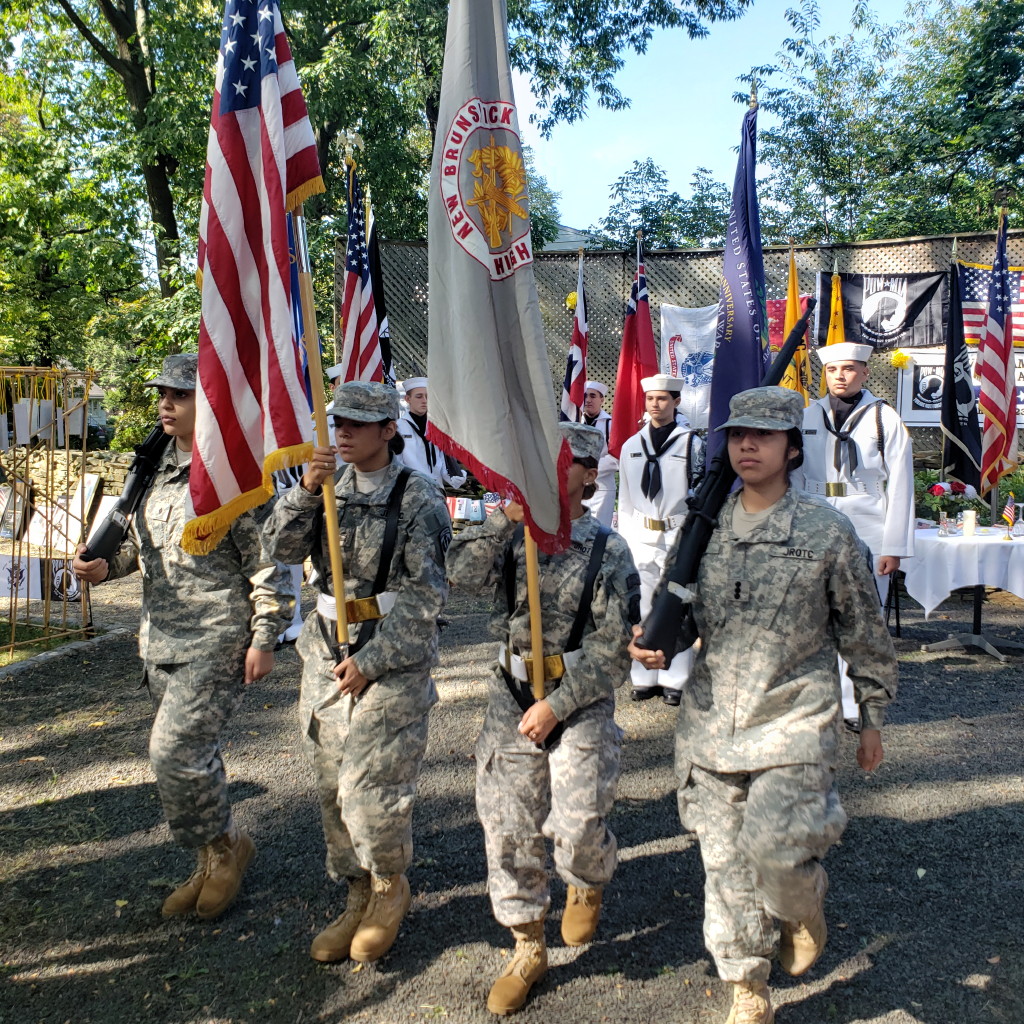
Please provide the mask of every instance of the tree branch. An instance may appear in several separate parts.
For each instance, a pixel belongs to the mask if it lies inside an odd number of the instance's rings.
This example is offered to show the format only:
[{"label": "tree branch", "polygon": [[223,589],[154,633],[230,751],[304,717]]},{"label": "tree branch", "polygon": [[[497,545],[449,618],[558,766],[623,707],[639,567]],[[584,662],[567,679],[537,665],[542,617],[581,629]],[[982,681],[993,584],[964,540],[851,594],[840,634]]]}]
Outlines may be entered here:
[{"label": "tree branch", "polygon": [[[57,0],[58,4],[75,27],[106,64],[122,76],[128,71],[124,62],[105,46],[80,17],[68,0]],[[101,8],[104,0],[100,0]]]}]

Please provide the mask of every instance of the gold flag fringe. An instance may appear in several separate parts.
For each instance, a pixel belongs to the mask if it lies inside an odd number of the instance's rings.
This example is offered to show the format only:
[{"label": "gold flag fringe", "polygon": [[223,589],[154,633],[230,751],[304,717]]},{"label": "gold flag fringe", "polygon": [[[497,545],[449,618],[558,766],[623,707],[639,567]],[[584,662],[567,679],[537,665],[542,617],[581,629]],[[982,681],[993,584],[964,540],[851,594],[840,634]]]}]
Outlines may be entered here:
[{"label": "gold flag fringe", "polygon": [[322,176],[318,175],[289,192],[286,197],[285,204],[285,210],[291,212],[315,194],[325,193],[326,189]]},{"label": "gold flag fringe", "polygon": [[261,485],[236,497],[213,511],[190,521],[184,528],[181,543],[182,549],[191,555],[204,555],[213,551],[228,532],[234,521],[246,512],[266,502],[274,493],[272,475],[275,471],[309,462],[312,457],[312,442],[305,442],[301,444],[275,450],[264,459]]}]

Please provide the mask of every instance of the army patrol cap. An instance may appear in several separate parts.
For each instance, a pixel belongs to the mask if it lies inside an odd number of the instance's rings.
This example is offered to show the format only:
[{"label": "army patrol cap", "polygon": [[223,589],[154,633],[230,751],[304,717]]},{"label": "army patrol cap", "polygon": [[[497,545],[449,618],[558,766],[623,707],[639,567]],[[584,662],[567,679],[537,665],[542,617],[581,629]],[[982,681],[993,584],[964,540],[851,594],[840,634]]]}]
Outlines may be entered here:
[{"label": "army patrol cap", "polygon": [[574,458],[591,458],[596,461],[600,459],[604,444],[604,435],[598,428],[581,423],[567,422],[560,422],[559,427],[561,435],[569,444],[570,450]]},{"label": "army patrol cap", "polygon": [[397,420],[400,414],[399,397],[396,390],[378,382],[349,381],[339,385],[334,389],[332,402],[325,412],[331,416],[363,423],[371,423],[386,420]]},{"label": "army patrol cap", "polygon": [[197,385],[197,353],[181,353],[165,356],[160,374],[144,386],[151,387],[163,386],[179,390],[195,390]]},{"label": "army patrol cap", "polygon": [[715,430],[721,430],[731,427],[744,427],[758,429],[787,431],[794,428],[801,429],[803,422],[804,405],[802,396],[794,390],[776,386],[770,386],[746,390],[735,395],[730,402],[730,415],[728,420]]}]

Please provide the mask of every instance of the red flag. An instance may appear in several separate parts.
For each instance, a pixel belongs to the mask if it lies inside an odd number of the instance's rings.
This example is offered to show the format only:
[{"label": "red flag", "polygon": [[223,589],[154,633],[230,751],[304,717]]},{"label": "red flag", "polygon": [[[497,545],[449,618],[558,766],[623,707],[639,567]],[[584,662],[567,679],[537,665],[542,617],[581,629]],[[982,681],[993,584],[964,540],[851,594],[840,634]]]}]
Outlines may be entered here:
[{"label": "red flag", "polygon": [[348,180],[348,225],[344,291],[341,314],[343,338],[341,381],[383,381],[384,369],[378,332],[378,321],[371,272],[363,195],[356,173],[354,161],[348,160],[347,164]]},{"label": "red flag", "polygon": [[982,417],[982,448],[981,493],[986,495],[1008,473],[1016,467],[1016,393],[1013,373],[1014,361],[1009,320],[1011,296],[1006,250],[1007,223],[1005,209],[1000,215],[997,233],[996,251],[990,282],[989,299],[985,321],[981,326],[979,347],[975,371],[981,382],[979,401]]},{"label": "red flag", "polygon": [[586,379],[586,365],[588,346],[588,329],[583,272],[583,256],[582,251],[579,256],[577,289],[571,340],[563,386],[559,420],[577,422],[581,421]]},{"label": "red flag", "polygon": [[276,0],[264,0],[259,6],[240,0],[227,0],[212,108],[199,244],[202,308],[199,343],[195,441],[190,476],[191,495],[197,518],[187,525],[181,545],[194,554],[213,549],[237,516],[273,495],[272,471],[310,458],[311,422],[293,324],[287,212],[324,189],[312,130]]},{"label": "red flag", "polygon": [[624,320],[623,337],[617,372],[608,447],[610,454],[618,458],[624,442],[638,431],[645,408],[645,398],[641,380],[660,371],[654,342],[647,285],[640,241],[637,245],[637,268]]}]

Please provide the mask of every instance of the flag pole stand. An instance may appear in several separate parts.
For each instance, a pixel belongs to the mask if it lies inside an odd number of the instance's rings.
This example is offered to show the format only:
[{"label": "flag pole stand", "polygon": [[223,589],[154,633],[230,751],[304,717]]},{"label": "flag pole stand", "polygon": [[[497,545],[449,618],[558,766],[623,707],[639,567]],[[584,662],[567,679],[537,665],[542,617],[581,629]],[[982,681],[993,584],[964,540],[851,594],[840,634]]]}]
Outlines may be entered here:
[{"label": "flag pole stand", "polygon": [[524,531],[524,539],[528,601],[531,629],[531,660],[533,667],[532,689],[535,700],[543,700],[545,696],[545,683],[543,637],[543,626],[541,614],[538,555],[537,546],[527,525]]},{"label": "flag pole stand", "polygon": [[[306,339],[313,341],[306,348],[313,404],[314,421],[318,443],[325,447],[331,447],[331,443],[323,391],[323,372],[317,328],[311,270],[303,208],[301,204],[293,212],[295,227],[301,306]],[[346,648],[350,641],[346,606],[342,555],[336,498],[332,475],[322,488],[328,547],[337,615],[337,642]]]}]

